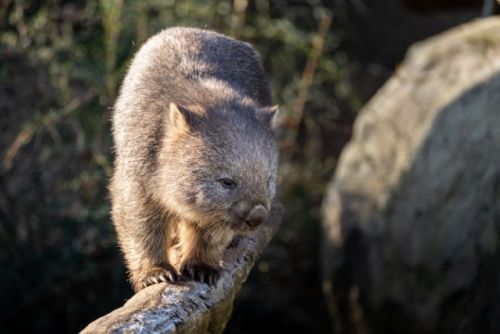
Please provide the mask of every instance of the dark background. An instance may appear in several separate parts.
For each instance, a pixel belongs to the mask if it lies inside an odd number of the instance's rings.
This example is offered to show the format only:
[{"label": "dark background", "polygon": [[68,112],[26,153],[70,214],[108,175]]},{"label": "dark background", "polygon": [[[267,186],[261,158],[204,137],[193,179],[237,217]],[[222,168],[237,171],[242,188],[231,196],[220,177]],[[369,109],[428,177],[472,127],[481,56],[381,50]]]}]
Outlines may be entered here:
[{"label": "dark background", "polygon": [[323,192],[333,173],[338,155],[351,134],[351,125],[360,108],[393,72],[412,43],[479,16],[482,1],[419,1],[415,0],[291,1],[159,1],[28,1],[0,0],[0,287],[0,333],[70,333],[79,331],[91,321],[118,307],[132,295],[110,221],[107,185],[113,167],[109,129],[109,112],[131,57],[146,38],[166,27],[179,25],[210,28],[252,43],[261,53],[272,84],[274,102],[281,106],[279,138],[282,156],[279,193],[287,211],[281,230],[259,259],[241,293],[227,329],[228,333],[280,332],[293,333],[327,333],[331,327],[321,292],[319,260],[320,241],[320,208]]}]

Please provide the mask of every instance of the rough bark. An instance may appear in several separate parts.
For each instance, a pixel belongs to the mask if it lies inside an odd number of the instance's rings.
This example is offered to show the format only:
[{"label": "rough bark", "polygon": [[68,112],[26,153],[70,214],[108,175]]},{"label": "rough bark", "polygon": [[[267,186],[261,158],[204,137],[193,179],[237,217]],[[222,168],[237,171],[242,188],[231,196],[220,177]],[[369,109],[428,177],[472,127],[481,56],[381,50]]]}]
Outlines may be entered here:
[{"label": "rough bark", "polygon": [[500,333],[500,323],[497,319],[500,312],[500,18],[488,18],[463,25],[412,47],[398,70],[361,112],[355,123],[353,138],[343,151],[323,205],[324,246],[322,250],[324,289],[338,331],[364,333]]},{"label": "rough bark", "polygon": [[239,239],[237,244],[226,250],[223,273],[214,288],[202,283],[190,282],[176,285],[164,283],[153,285],[136,294],[121,307],[89,324],[81,333],[212,333],[222,333],[231,315],[234,301],[258,256],[277,231],[281,222],[283,210],[281,205],[277,204],[272,208],[269,220],[250,235]]}]

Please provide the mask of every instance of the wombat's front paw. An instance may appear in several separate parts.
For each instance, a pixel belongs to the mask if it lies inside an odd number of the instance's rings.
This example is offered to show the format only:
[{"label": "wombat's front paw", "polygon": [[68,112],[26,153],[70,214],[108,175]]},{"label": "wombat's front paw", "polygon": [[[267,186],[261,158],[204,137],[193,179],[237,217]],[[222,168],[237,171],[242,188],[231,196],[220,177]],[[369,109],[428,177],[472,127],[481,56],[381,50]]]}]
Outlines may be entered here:
[{"label": "wombat's front paw", "polygon": [[213,267],[205,264],[196,264],[188,263],[181,266],[181,274],[186,277],[211,285],[215,285],[220,276],[220,272],[219,269]]},{"label": "wombat's front paw", "polygon": [[174,283],[178,281],[178,277],[173,267],[167,266],[162,267],[154,267],[146,271],[142,276],[143,278],[139,280],[135,285],[134,283],[134,289],[136,292],[151,285],[160,283],[165,282]]}]

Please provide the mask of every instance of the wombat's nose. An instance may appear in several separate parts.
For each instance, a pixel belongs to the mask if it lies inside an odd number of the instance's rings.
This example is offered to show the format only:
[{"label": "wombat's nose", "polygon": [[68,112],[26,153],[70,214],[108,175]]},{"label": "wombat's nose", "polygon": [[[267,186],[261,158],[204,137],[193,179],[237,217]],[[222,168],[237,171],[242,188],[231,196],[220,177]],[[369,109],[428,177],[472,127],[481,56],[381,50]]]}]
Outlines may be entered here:
[{"label": "wombat's nose", "polygon": [[249,226],[251,229],[255,228],[265,222],[267,219],[268,214],[266,208],[262,205],[259,204],[254,207],[249,214],[246,220],[246,222]]}]

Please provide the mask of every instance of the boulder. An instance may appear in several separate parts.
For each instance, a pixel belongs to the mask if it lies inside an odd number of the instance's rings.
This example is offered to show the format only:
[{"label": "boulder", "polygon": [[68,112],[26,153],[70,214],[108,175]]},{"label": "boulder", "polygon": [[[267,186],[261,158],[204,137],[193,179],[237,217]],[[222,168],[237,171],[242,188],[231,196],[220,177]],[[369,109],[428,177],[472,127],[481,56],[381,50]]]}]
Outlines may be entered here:
[{"label": "boulder", "polygon": [[500,221],[500,18],[494,17],[468,23],[413,46],[395,73],[361,111],[355,123],[353,137],[342,153],[323,204],[323,227],[324,239],[322,253],[323,285],[328,305],[338,333],[500,333]]}]

